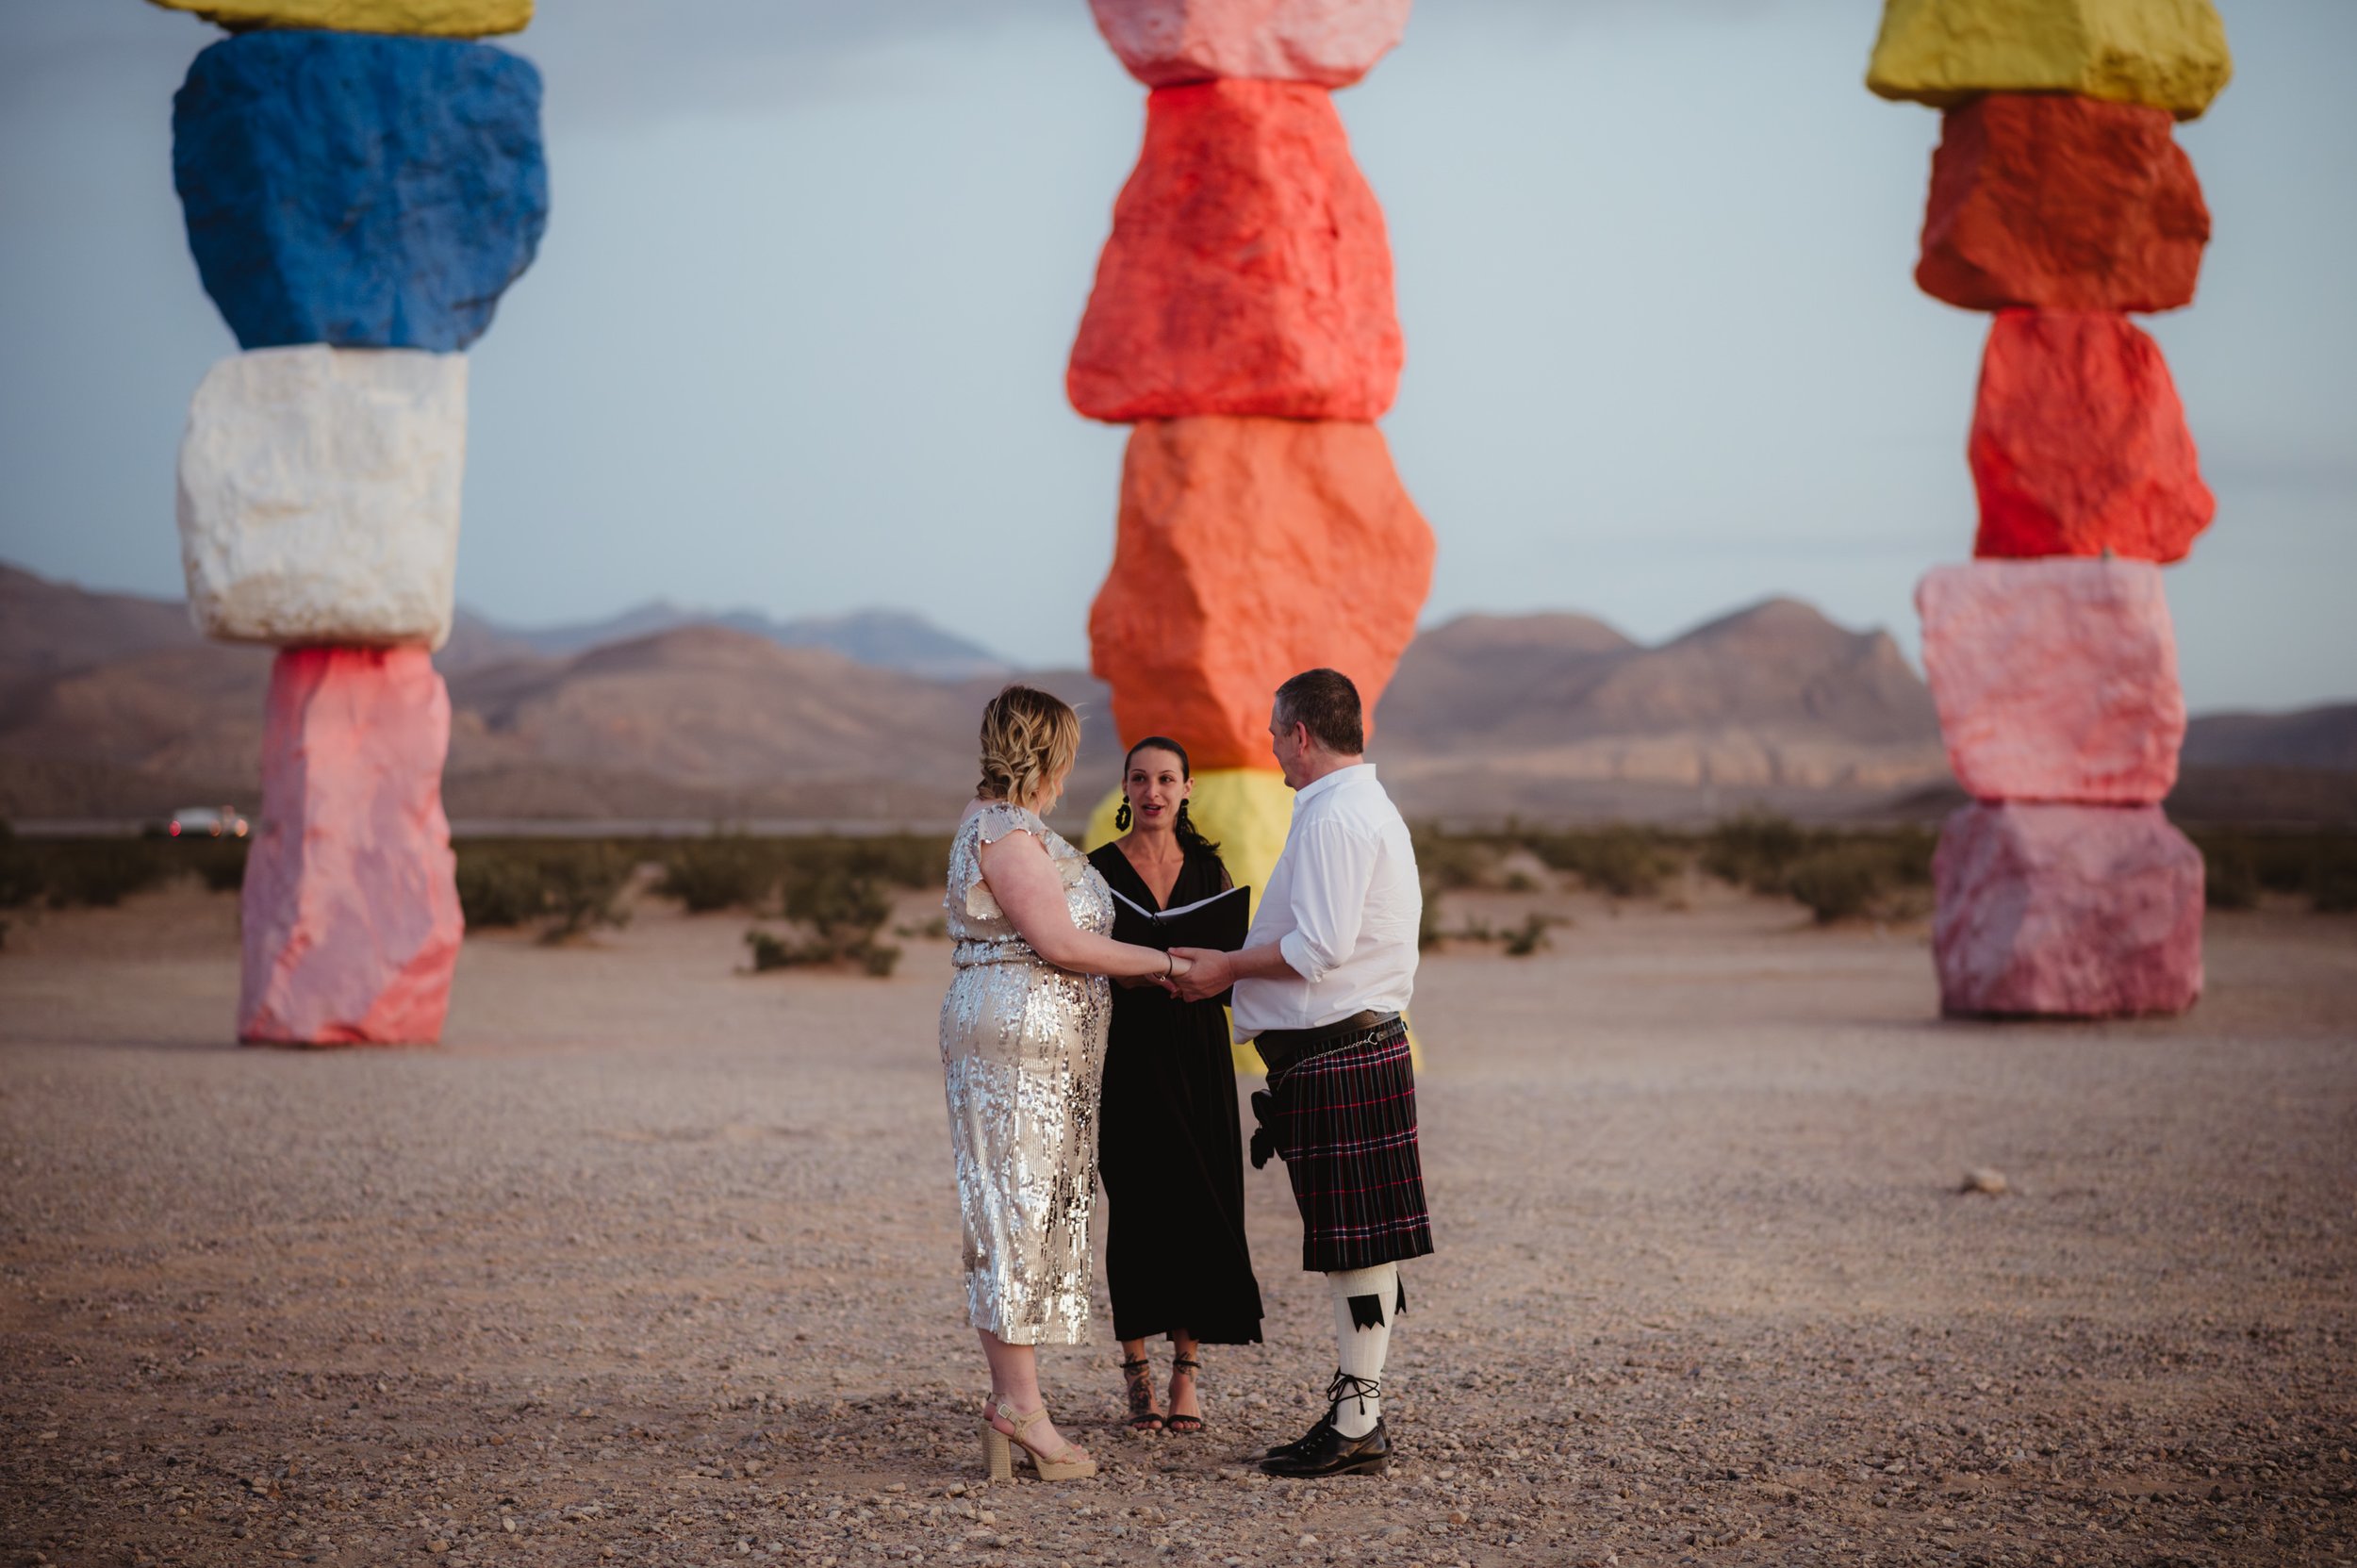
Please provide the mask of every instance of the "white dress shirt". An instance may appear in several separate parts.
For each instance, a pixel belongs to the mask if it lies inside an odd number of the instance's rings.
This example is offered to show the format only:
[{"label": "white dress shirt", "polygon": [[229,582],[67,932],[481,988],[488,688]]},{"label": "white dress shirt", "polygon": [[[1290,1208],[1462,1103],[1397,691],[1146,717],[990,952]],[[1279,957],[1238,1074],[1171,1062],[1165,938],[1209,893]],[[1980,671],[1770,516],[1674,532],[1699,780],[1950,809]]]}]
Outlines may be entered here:
[{"label": "white dress shirt", "polygon": [[1365,1011],[1400,1012],[1409,1004],[1417,960],[1423,898],[1409,834],[1403,818],[1377,781],[1375,766],[1360,764],[1339,769],[1297,791],[1286,845],[1267,883],[1245,946],[1276,942],[1296,977],[1238,979],[1232,990],[1234,1038],[1245,1041],[1264,1031],[1317,1028]]}]

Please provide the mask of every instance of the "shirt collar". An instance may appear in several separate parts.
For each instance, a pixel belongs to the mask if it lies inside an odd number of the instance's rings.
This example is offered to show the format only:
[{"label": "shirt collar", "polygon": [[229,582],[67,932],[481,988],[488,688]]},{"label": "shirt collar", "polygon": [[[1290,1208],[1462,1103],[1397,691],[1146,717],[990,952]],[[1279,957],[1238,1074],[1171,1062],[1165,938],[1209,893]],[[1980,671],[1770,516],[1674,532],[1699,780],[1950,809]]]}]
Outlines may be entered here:
[{"label": "shirt collar", "polygon": [[1362,776],[1370,780],[1375,777],[1375,765],[1367,762],[1343,767],[1328,774],[1297,791],[1294,803],[1296,807],[1340,784],[1343,782]]}]

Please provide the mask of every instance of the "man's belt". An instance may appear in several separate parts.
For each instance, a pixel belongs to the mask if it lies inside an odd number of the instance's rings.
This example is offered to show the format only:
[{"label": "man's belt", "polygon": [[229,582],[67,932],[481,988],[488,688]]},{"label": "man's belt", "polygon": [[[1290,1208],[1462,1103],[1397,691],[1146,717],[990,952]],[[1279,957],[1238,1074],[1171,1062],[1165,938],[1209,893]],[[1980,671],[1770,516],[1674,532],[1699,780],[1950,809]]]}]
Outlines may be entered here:
[{"label": "man's belt", "polygon": [[1302,1030],[1264,1030],[1252,1041],[1271,1078],[1286,1072],[1305,1061],[1366,1042],[1386,1033],[1400,1023],[1399,1014],[1365,1011],[1335,1022]]}]

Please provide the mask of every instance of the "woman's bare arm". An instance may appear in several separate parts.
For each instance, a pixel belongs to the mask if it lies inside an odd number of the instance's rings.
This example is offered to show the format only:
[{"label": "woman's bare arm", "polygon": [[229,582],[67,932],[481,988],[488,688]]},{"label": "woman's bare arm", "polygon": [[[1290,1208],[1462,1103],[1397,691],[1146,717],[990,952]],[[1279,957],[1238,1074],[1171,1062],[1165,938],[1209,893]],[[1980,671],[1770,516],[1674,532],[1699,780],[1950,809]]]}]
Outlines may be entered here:
[{"label": "woman's bare arm", "polygon": [[985,883],[1013,925],[1042,960],[1059,967],[1085,973],[1159,979],[1171,969],[1183,975],[1188,966],[1155,949],[1121,943],[1079,930],[1072,924],[1063,882],[1042,844],[1030,832],[1017,830],[980,848],[979,856]]}]

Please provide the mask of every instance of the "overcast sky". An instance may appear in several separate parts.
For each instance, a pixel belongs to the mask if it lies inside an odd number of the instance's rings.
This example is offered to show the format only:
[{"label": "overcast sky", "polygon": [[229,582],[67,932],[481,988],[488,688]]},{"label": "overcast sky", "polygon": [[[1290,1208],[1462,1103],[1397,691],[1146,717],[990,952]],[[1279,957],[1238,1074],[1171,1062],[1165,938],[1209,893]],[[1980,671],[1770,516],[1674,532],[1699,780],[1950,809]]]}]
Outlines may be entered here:
[{"label": "overcast sky", "polygon": [[[786,615],[903,605],[1026,662],[1083,661],[1085,609],[1110,558],[1122,432],[1081,422],[1062,399],[1062,369],[1118,188],[1136,154],[1144,94],[1099,41],[1079,0],[550,0],[531,31],[506,42],[544,70],[554,210],[541,256],[475,351],[460,598],[512,623],[596,618],[651,596]],[[1871,98],[1860,83],[1879,8],[1866,0],[1425,0],[1401,48],[1340,102],[1392,229],[1409,362],[1389,431],[1401,470],[1442,540],[1428,622],[1469,610],[1586,609],[1650,640],[1775,592],[1916,642],[1909,592],[1926,566],[1970,553],[1974,505],[1962,454],[1985,321],[1920,295],[1910,278],[1937,114]],[[2280,708],[2357,694],[2357,117],[2346,112],[2357,9],[2347,0],[2225,3],[2238,75],[2205,121],[2182,128],[2217,220],[2198,305],[2150,323],[2174,368],[2221,515],[2169,583],[2192,703]],[[0,556],[85,585],[178,594],[172,467],[189,394],[234,343],[197,283],[170,181],[170,94],[212,28],[131,0],[0,0]],[[987,584],[1015,595],[1019,615],[984,607]]]}]

